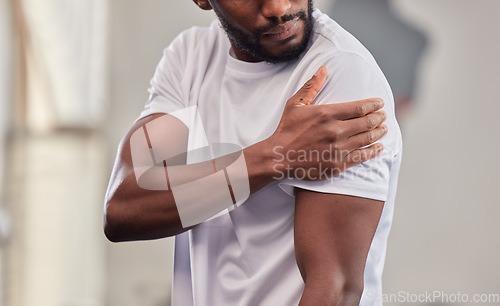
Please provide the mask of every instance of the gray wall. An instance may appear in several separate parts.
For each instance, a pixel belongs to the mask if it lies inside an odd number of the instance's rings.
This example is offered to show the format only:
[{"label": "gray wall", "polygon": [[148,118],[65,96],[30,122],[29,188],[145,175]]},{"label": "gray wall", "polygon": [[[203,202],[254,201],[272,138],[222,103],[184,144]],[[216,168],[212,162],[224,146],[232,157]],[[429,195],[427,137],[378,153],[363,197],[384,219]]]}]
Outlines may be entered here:
[{"label": "gray wall", "polygon": [[497,195],[500,169],[500,143],[498,135],[500,122],[497,118],[500,108],[498,99],[500,39],[498,38],[500,2],[496,0],[473,1],[461,0],[398,0],[393,2],[397,10],[430,36],[430,45],[419,72],[418,88],[414,111],[402,125],[404,136],[404,160],[401,172],[395,219],[389,249],[385,279],[385,288],[388,293],[406,289],[417,293],[426,290],[443,290],[447,292],[479,293],[500,292],[500,265],[498,261],[500,250],[499,231],[500,202]]}]

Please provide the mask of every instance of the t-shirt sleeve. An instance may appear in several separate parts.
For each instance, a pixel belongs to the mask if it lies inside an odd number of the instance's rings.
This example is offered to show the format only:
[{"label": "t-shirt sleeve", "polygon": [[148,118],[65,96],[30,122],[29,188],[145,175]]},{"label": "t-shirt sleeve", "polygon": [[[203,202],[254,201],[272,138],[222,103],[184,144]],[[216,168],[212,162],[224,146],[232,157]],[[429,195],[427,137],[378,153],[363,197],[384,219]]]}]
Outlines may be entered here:
[{"label": "t-shirt sleeve", "polygon": [[185,100],[182,93],[183,67],[185,63],[183,54],[184,36],[180,35],[164,50],[163,55],[156,69],[153,77],[150,82],[150,86],[148,90],[150,95],[149,99],[139,117],[142,118],[155,113],[170,113],[185,108]]},{"label": "t-shirt sleeve", "polygon": [[[361,164],[350,168],[337,176],[319,181],[302,180],[295,178],[291,179],[287,178],[280,181],[279,186],[290,195],[294,196],[294,187],[318,192],[350,195],[382,201],[386,201],[388,195],[390,175],[392,166],[401,150],[401,140],[400,131],[395,117],[393,97],[389,86],[384,76],[375,63],[368,63],[361,55],[350,53],[341,53],[320,64],[326,66],[328,70],[328,78],[322,90],[315,99],[314,104],[328,104],[352,101],[378,97],[383,99],[385,103],[384,110],[387,114],[386,124],[388,128],[388,134],[378,141],[384,145],[384,152],[379,156]],[[305,171],[298,170],[293,173],[293,177],[307,177]],[[328,152],[320,152],[319,156],[330,156]]]}]

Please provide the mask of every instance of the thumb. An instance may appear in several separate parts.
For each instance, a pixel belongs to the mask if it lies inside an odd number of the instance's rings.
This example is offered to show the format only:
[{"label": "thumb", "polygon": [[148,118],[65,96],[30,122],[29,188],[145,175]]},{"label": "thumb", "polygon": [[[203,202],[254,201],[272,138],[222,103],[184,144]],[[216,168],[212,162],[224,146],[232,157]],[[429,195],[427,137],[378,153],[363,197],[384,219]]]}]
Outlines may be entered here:
[{"label": "thumb", "polygon": [[325,83],[327,75],[327,70],[325,66],[321,66],[313,77],[306,82],[288,102],[289,103],[295,105],[309,105],[321,89]]}]

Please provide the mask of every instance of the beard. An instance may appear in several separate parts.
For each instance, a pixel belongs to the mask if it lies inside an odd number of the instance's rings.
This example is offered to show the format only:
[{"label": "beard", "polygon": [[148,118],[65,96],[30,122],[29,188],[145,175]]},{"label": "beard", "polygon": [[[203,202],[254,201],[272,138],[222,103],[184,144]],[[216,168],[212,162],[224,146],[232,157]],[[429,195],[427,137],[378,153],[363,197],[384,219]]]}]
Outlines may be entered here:
[{"label": "beard", "polygon": [[[244,32],[219,15],[219,19],[223,28],[228,36],[231,43],[237,48],[253,57],[273,64],[287,62],[297,59],[307,48],[312,36],[313,24],[312,14],[313,6],[313,0],[308,0],[308,12],[300,11],[293,15],[285,15],[280,18],[276,17],[271,20],[270,24],[257,30],[250,34]],[[299,44],[286,49],[278,54],[274,54],[268,51],[260,42],[260,40],[264,33],[270,29],[288,21],[293,20],[297,18],[305,23],[303,39]]]}]

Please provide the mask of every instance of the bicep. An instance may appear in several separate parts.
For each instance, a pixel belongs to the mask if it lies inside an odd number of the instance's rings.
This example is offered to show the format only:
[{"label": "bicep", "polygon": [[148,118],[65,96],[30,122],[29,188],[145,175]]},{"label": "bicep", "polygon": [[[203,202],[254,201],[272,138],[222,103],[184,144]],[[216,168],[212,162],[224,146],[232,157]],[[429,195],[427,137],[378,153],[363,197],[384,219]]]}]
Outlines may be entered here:
[{"label": "bicep", "polygon": [[[166,188],[154,188],[154,174],[144,172],[153,168],[162,161],[182,153],[186,152],[187,145],[188,131],[185,125],[181,121],[174,117],[166,114],[153,114],[137,121],[121,141],[111,179],[120,182],[128,182],[128,186],[127,190],[166,190]],[[147,178],[148,174],[153,177]],[[112,183],[110,187],[116,186]]]},{"label": "bicep", "polygon": [[362,285],[364,269],[368,252],[382,212],[384,202],[363,198],[345,195],[314,192],[302,189],[297,189],[296,196],[295,227],[295,249],[297,263],[305,282],[315,282],[319,285],[329,285],[337,282]]}]

